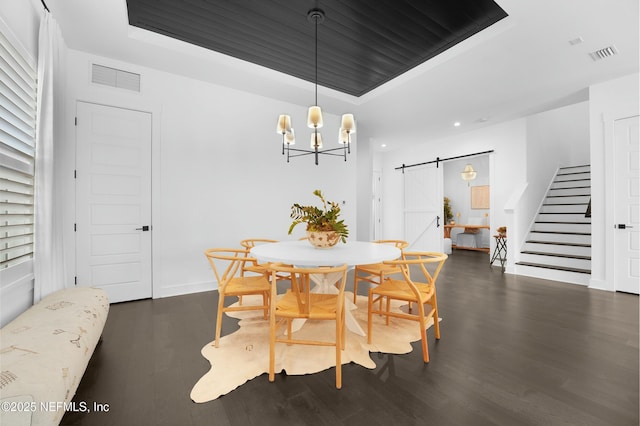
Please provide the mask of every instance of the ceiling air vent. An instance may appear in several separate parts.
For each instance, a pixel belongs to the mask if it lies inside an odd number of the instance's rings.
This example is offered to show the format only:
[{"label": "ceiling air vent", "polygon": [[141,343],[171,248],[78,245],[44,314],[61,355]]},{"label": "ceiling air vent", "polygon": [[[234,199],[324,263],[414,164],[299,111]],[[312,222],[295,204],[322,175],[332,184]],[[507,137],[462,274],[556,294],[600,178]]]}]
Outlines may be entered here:
[{"label": "ceiling air vent", "polygon": [[93,83],[105,85],[118,88],[140,92],[140,74],[133,73],[113,68],[95,64],[92,64],[92,81]]},{"label": "ceiling air vent", "polygon": [[612,45],[608,47],[589,53],[590,57],[595,61],[603,59],[617,54],[618,52],[616,47]]}]

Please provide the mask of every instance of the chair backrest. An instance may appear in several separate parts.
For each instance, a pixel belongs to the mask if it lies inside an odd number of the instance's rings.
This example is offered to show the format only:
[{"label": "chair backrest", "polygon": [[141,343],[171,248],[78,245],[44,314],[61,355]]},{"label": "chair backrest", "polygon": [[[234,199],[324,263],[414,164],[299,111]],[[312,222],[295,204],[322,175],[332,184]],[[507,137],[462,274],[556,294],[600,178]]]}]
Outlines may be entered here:
[{"label": "chair backrest", "polygon": [[401,258],[404,258],[404,249],[409,246],[408,242],[403,240],[389,239],[385,239],[381,240],[375,240],[374,243],[385,244],[389,244],[393,245],[401,251]]},{"label": "chair backrest", "polygon": [[[338,290],[336,305],[336,312],[340,312],[340,308],[344,302],[344,293],[347,277],[347,270],[348,266],[346,264],[334,267],[299,267],[277,263],[273,263],[269,265],[273,283],[279,274],[285,273],[290,275],[291,279],[291,291],[295,294],[298,307],[298,313],[303,316],[309,313],[312,306],[311,290],[313,285],[311,275],[330,275],[341,274],[340,279],[335,283]],[[272,300],[275,300],[276,286],[272,286]]]},{"label": "chair backrest", "polygon": [[[241,270],[246,262],[256,262],[255,258],[248,257],[248,249],[232,248],[213,248],[205,250],[204,252],[213,270],[218,283],[219,287],[224,287],[228,281],[235,277],[239,270]],[[219,263],[220,268],[219,270],[215,263]]]},{"label": "chair backrest", "polygon": [[245,239],[240,242],[241,246],[249,250],[259,244],[267,243],[271,243],[278,242],[277,240],[260,238],[252,238],[250,239]]},{"label": "chair backrest", "polygon": [[408,247],[409,243],[408,242],[403,240],[386,239],[384,240],[375,240],[374,243],[387,244],[392,244],[399,249],[402,250],[407,247]]},{"label": "chair backrest", "polygon": [[[417,296],[419,292],[414,283],[423,283],[435,286],[436,281],[445,262],[448,257],[445,253],[435,252],[419,252],[404,252],[404,258],[396,260],[384,261],[384,263],[399,266],[405,280],[409,285]],[[422,274],[425,281],[421,282],[421,278],[412,279],[412,270],[412,266],[418,266]],[[415,267],[413,269],[415,271]]]}]

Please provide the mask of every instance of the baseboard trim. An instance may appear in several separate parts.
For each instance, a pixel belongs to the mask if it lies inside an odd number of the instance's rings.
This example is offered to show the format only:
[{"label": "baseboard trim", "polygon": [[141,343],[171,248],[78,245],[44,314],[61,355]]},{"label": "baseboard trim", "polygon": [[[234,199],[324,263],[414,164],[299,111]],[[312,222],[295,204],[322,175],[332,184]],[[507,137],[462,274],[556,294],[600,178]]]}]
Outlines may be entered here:
[{"label": "baseboard trim", "polygon": [[154,298],[161,298],[177,296],[196,293],[204,292],[208,291],[217,290],[217,283],[210,281],[204,281],[206,282],[184,283],[162,287],[158,295],[154,295]]}]

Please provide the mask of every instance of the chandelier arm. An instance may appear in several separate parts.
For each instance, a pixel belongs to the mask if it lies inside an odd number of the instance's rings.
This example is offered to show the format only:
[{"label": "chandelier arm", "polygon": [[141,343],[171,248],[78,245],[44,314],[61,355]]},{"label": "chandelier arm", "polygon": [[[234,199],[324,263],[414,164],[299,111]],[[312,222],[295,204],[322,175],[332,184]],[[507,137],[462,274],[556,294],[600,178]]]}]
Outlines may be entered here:
[{"label": "chandelier arm", "polygon": [[[337,156],[341,156],[344,154],[340,153],[335,153],[334,151],[342,150],[345,148],[339,147],[338,148],[334,148],[323,150],[318,150],[318,154],[329,155]],[[316,150],[309,150],[294,148],[290,148],[291,151],[302,153],[303,154],[299,154],[291,155],[292,158],[296,156],[315,154]]]}]

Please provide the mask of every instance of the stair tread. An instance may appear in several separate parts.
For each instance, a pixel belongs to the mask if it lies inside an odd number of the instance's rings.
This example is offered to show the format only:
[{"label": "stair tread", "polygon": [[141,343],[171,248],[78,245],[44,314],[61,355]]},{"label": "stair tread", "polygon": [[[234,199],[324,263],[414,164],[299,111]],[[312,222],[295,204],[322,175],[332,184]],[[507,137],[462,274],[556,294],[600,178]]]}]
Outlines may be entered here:
[{"label": "stair tread", "polygon": [[577,232],[557,231],[546,231],[532,230],[531,233],[535,233],[556,234],[575,235],[590,236],[591,236],[591,233]]},{"label": "stair tread", "polygon": [[577,197],[590,197],[590,194],[572,194],[570,195],[547,195],[546,198],[558,198]]},{"label": "stair tread", "polygon": [[574,186],[570,187],[565,187],[553,188],[549,188],[549,190],[559,190],[576,189],[582,189],[591,188],[591,186]]},{"label": "stair tread", "polygon": [[561,266],[551,265],[540,264],[528,262],[516,262],[517,265],[536,267],[556,270],[570,272],[583,273],[587,274],[591,274],[591,270],[584,269],[578,268],[574,268]]},{"label": "stair tread", "polygon": [[583,212],[539,212],[539,214],[552,215],[567,215],[571,214],[576,215],[582,215],[585,213]]},{"label": "stair tread", "polygon": [[528,254],[545,256],[565,258],[581,260],[591,260],[591,256],[584,256],[567,254],[557,253],[544,252],[534,251],[521,251],[522,254]]},{"label": "stair tread", "polygon": [[[592,179],[588,178],[582,178],[580,179],[574,179],[558,180],[554,180],[553,184],[554,183],[559,183],[570,182],[589,181]],[[560,176],[566,176],[564,175],[557,175]]]},{"label": "stair tread", "polygon": [[589,204],[587,203],[544,203],[543,206],[573,206],[582,205],[586,206]]},{"label": "stair tread", "polygon": [[527,240],[526,243],[538,244],[557,245],[563,246],[580,247],[591,247],[591,244],[574,243],[566,242],[542,241],[544,240]]},{"label": "stair tread", "polygon": [[576,224],[587,225],[591,225],[591,222],[582,222],[568,221],[570,222],[564,221],[537,221],[533,223],[546,224]]},{"label": "stair tread", "polygon": [[560,167],[559,170],[565,170],[578,168],[589,167],[590,169],[590,164],[585,164],[587,165],[570,166]]}]

